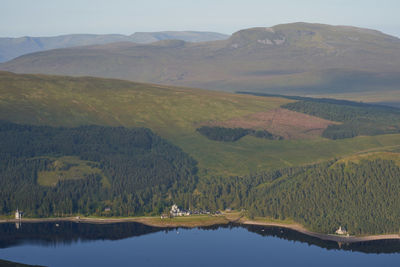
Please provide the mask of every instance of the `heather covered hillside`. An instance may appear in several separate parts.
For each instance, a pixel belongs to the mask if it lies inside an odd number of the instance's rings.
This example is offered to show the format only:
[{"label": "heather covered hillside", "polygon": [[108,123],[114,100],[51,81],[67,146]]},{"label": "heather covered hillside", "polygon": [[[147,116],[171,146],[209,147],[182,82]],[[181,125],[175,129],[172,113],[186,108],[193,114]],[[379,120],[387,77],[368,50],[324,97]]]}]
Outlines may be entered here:
[{"label": "heather covered hillside", "polygon": [[[204,90],[130,82],[120,80],[85,77],[80,78],[60,76],[34,75],[23,75],[4,72],[0,72],[0,119],[26,124],[72,127],[83,125],[119,126],[130,127],[146,127],[181,148],[197,161],[204,174],[244,175],[253,172],[312,163],[371,149],[383,150],[399,143],[398,125],[399,115],[397,109],[363,108],[344,105],[331,104],[337,117],[324,117],[322,113],[305,114],[303,108],[308,102],[280,97],[267,97],[227,93]],[[347,132],[351,130],[351,121],[340,120],[340,111],[354,110],[352,121],[363,118],[359,124],[367,130],[379,125],[383,131],[379,132],[364,131],[354,135],[331,138],[323,135],[337,129]],[[321,111],[317,100],[309,105],[317,111]],[[203,127],[212,131],[197,131]],[[366,117],[365,112],[373,114]]]}]

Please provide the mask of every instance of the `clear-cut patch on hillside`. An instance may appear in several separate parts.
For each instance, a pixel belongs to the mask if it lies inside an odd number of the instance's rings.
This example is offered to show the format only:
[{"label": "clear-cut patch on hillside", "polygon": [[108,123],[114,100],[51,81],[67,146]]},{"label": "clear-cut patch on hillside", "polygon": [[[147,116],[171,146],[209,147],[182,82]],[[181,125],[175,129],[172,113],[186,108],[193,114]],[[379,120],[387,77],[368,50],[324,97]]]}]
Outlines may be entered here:
[{"label": "clear-cut patch on hillside", "polygon": [[281,108],[277,108],[264,112],[260,112],[240,117],[233,118],[225,121],[210,121],[201,123],[201,126],[218,126],[230,128],[240,128],[260,130],[263,129],[275,135],[281,136],[285,139],[310,139],[321,136],[322,132],[330,125],[337,124],[339,123],[300,113]]}]

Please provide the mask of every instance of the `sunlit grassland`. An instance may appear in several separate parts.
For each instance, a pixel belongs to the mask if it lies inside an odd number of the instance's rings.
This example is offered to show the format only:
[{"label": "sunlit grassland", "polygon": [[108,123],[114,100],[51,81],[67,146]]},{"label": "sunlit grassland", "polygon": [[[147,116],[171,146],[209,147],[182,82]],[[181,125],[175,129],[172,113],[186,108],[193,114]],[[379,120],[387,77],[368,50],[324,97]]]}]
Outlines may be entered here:
[{"label": "sunlit grassland", "polygon": [[52,160],[52,165],[49,170],[45,170],[38,172],[37,183],[43,186],[56,186],[59,181],[69,180],[84,179],[90,175],[99,175],[102,179],[102,184],[106,187],[111,186],[106,176],[102,172],[100,168],[96,167],[97,164],[94,162],[81,160],[77,157],[67,156],[57,158],[53,157],[48,157],[48,159]]},{"label": "sunlit grassland", "polygon": [[[371,161],[380,159],[381,160],[387,160],[395,162],[399,167],[400,165],[400,153],[386,151],[384,152],[371,152],[361,153],[349,156],[337,161],[338,164],[342,163],[349,164],[347,163],[352,163],[359,164],[361,161],[366,160]],[[396,147],[400,148],[400,145]]]},{"label": "sunlit grassland", "polygon": [[388,147],[400,144],[400,135],[391,135],[334,140],[319,138],[311,140],[292,140],[274,141],[247,136],[234,143],[212,141],[199,134],[195,130],[199,122],[214,120],[221,121],[258,112],[267,111],[292,101],[287,99],[275,97],[260,97],[194,89],[136,83],[126,81],[85,77],[79,78],[39,75],[18,75],[0,71],[0,118],[19,123],[60,126],[74,126],[90,124],[133,127],[147,127],[179,146],[198,161],[202,175],[242,175],[277,168],[307,164],[344,156],[371,149],[379,149],[384,150]]},{"label": "sunlit grassland", "polygon": [[179,217],[169,218],[162,219],[158,217],[156,218],[154,217],[148,220],[151,222],[159,224],[169,224],[171,223],[176,224],[183,223],[181,224],[192,225],[202,225],[208,223],[225,223],[227,222],[226,218],[222,216],[200,215],[193,215],[189,216],[183,216]]},{"label": "sunlit grassland", "polygon": [[292,166],[304,165],[323,161],[350,155],[361,151],[376,150],[380,150],[384,151],[392,147],[400,144],[400,134],[395,135],[367,136],[362,136],[350,139],[332,140],[321,138],[310,140],[289,140],[273,141],[247,136],[234,143],[225,143],[209,140],[201,136],[191,136],[181,140],[182,147],[187,148],[195,158],[199,160],[200,167],[207,168],[213,170],[210,174],[235,175],[243,175],[269,169],[275,169]]}]

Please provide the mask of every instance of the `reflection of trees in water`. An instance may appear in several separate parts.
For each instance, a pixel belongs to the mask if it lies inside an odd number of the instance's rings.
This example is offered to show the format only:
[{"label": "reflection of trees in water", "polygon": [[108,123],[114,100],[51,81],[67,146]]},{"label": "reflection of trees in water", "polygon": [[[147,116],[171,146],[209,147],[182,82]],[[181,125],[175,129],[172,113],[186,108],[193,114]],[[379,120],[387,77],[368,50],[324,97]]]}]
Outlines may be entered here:
[{"label": "reflection of trees in water", "polygon": [[269,227],[253,225],[242,225],[242,227],[247,229],[248,231],[256,233],[263,236],[271,236],[280,238],[285,239],[290,241],[306,243],[310,245],[314,245],[330,250],[343,250],[356,252],[371,253],[400,253],[400,240],[379,240],[373,241],[352,243],[348,244],[344,243],[339,243],[332,241],[328,241],[322,240],[318,238],[306,235],[291,229],[276,227]]},{"label": "reflection of trees in water", "polygon": [[[0,224],[0,248],[4,248],[17,245],[24,243],[38,244],[48,246],[54,246],[59,244],[68,245],[80,241],[111,240],[115,240],[144,235],[162,231],[167,232],[172,231],[176,231],[177,228],[165,228],[153,227],[138,223],[133,223],[93,224],[69,222],[47,222],[45,223],[23,223],[19,229],[16,229],[15,224],[8,223]],[[330,250],[337,250],[356,251],[366,253],[400,253],[400,240],[383,240],[346,244],[341,244],[331,241],[324,241],[317,238],[306,235],[290,229],[275,227],[270,227],[251,225],[228,224],[226,225],[217,225],[198,228],[202,230],[209,230],[230,229],[242,227],[253,233],[263,236],[270,236],[296,242],[306,243],[310,245],[315,245]]]},{"label": "reflection of trees in water", "polygon": [[44,223],[23,223],[19,229],[16,229],[15,224],[8,223],[0,224],[0,248],[3,248],[28,242],[43,245],[71,244],[79,241],[102,240],[116,240],[130,237],[139,236],[161,231],[166,231],[167,229],[153,227],[138,223],[124,223],[102,224],[93,224],[69,222],[48,222]]}]

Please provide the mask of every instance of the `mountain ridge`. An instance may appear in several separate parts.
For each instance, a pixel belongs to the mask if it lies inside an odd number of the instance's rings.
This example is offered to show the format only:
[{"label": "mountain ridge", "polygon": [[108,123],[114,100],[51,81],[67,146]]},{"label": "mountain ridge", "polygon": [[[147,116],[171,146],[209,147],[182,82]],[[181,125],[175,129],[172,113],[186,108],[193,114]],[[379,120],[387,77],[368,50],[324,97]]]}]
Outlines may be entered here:
[{"label": "mountain ridge", "polygon": [[213,32],[187,31],[162,31],[160,32],[136,32],[130,35],[116,34],[72,34],[43,37],[38,37],[26,36],[13,38],[11,37],[0,37],[0,63],[13,59],[26,54],[54,49],[81,46],[112,43],[117,42],[150,43],[170,39],[184,40],[190,42],[201,42],[215,40],[219,40],[230,37],[224,34]]},{"label": "mountain ridge", "polygon": [[180,41],[161,41],[150,44],[117,43],[64,49],[59,49],[26,55],[0,65],[1,70],[23,73],[37,73],[78,76],[89,76],[124,79],[126,80],[227,91],[251,91],[256,92],[301,95],[368,92],[382,92],[399,90],[400,78],[400,39],[372,30],[346,26],[333,26],[321,24],[293,23],[270,27],[245,29],[235,33],[228,39],[208,42],[192,43]]}]

